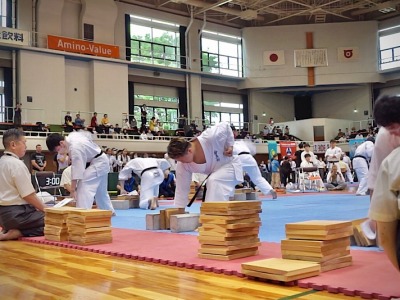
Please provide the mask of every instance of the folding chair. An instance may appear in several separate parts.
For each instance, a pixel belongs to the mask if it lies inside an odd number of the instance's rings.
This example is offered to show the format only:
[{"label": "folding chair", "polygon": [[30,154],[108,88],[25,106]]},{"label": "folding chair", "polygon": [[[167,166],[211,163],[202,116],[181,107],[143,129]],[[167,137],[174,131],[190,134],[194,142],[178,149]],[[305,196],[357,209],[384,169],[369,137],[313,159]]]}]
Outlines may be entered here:
[{"label": "folding chair", "polygon": [[55,174],[54,172],[50,171],[42,171],[40,172],[36,172],[34,176],[35,176],[35,181],[38,193],[40,198],[46,203],[55,203],[56,196],[62,196],[61,188],[60,183],[60,177]]},{"label": "folding chair", "polygon": [[320,180],[321,178],[318,173],[318,168],[316,167],[301,167],[297,169],[298,175],[298,185],[299,189],[304,193],[306,189],[311,190],[317,190],[319,191],[317,184],[317,180]]}]

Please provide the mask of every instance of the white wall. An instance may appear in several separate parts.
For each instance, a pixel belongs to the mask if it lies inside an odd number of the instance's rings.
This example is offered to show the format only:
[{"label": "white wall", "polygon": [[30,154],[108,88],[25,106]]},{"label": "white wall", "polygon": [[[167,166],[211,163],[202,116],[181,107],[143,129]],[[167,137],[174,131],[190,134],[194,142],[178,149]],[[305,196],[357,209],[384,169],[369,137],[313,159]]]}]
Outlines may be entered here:
[{"label": "white wall", "polygon": [[[372,113],[372,97],[370,85],[366,85],[359,88],[340,90],[330,92],[314,94],[312,99],[313,105],[313,116],[317,116],[323,118],[327,118],[355,120],[367,120]],[[364,115],[364,111],[368,111],[368,115]],[[355,114],[354,109],[358,109]]]},{"label": "white wall", "polygon": [[[283,122],[290,121],[294,119],[294,107],[293,96],[284,94],[274,93],[268,93],[253,91],[251,91],[249,98],[249,111],[250,117],[249,121],[253,123],[253,132],[256,133],[260,130],[262,130],[258,128],[258,123],[269,123],[269,118],[273,117],[275,122]],[[258,115],[258,120],[254,120],[254,115]],[[263,112],[265,112],[267,116],[262,116]]]},{"label": "white wall", "polygon": [[80,15],[82,7],[80,3],[69,1],[65,1],[62,13],[61,26],[62,26],[61,31],[61,35],[67,37],[78,39],[81,38],[80,33],[81,24],[80,21]]},{"label": "white wall", "polygon": [[[65,60],[65,83],[66,87],[65,94],[66,103],[65,108],[66,111],[77,112],[89,112],[93,111],[89,101],[90,97],[90,86],[89,82],[90,74],[90,63],[82,61],[72,60]],[[81,113],[81,117],[85,119],[87,125],[89,121],[88,116]],[[64,112],[61,120],[63,121]]]},{"label": "white wall", "polygon": [[55,35],[59,36],[62,35],[62,17],[64,4],[64,0],[39,0],[37,3],[36,13],[37,17],[36,21],[37,27],[36,29],[38,33],[38,44],[40,47],[47,48],[47,34]]},{"label": "white wall", "polygon": [[345,130],[345,128],[349,128],[352,123],[352,120],[335,119],[315,118],[311,118],[313,119],[308,119],[296,121],[280,122],[276,122],[274,126],[279,126],[283,128],[288,125],[291,134],[305,141],[314,141],[314,135],[313,126],[324,126],[324,136],[326,141],[328,141],[336,136],[338,132],[338,129],[342,129],[343,133]]},{"label": "white wall", "polygon": [[[361,22],[326,24],[260,27],[243,28],[244,67],[247,78],[241,87],[246,88],[292,86],[307,86],[307,68],[294,68],[294,49],[306,49],[306,32],[313,32],[314,48],[328,48],[328,67],[315,67],[315,77],[316,85],[347,84],[355,83],[376,82],[381,79],[377,71],[377,22]],[[272,66],[263,66],[263,52],[267,50],[284,50],[286,65]],[[360,57],[358,61],[345,63],[339,63],[337,57],[337,47],[360,47]]]},{"label": "white wall", "polygon": [[[127,65],[98,61],[92,61],[90,64],[90,97],[92,97],[89,102],[93,103],[92,111],[107,113],[112,124],[118,123],[120,126],[122,121],[122,113],[128,113],[128,69]],[[102,116],[97,116],[101,118]]]},{"label": "white wall", "polygon": [[[22,109],[41,109],[45,111],[45,120],[29,119],[25,121],[29,122],[44,121],[44,123],[59,124],[59,112],[63,110],[65,105],[65,61],[63,56],[57,55],[45,54],[22,50],[18,52],[18,93],[20,102],[23,104]],[[33,102],[27,102],[27,96],[33,96]]]},{"label": "white wall", "polygon": [[85,23],[94,25],[94,41],[100,43],[111,44],[115,43],[114,31],[116,18],[117,18],[118,9],[114,1],[115,0],[82,0],[81,27],[82,32],[81,37],[83,39],[83,24]]}]

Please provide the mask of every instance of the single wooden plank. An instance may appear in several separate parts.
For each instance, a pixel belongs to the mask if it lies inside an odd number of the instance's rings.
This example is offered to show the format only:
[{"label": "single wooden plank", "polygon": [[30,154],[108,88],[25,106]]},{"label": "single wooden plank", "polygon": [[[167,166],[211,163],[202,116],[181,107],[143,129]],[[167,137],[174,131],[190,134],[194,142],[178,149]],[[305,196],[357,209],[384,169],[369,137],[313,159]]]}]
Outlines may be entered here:
[{"label": "single wooden plank", "polygon": [[249,270],[244,269],[243,271],[242,269],[242,273],[249,276],[253,276],[259,278],[274,280],[285,282],[288,282],[305,278],[316,276],[320,274],[320,271],[315,271],[307,273],[297,275],[289,276],[272,274],[268,273],[260,272]]},{"label": "single wooden plank", "polygon": [[321,220],[310,220],[308,221],[299,222],[293,223],[287,223],[285,226],[286,230],[291,229],[297,230],[301,229],[312,230],[328,230],[346,227],[351,227],[352,223],[349,221],[343,221]]},{"label": "single wooden plank", "polygon": [[312,252],[308,251],[292,250],[288,250],[282,249],[281,251],[282,255],[297,255],[311,257],[316,257],[323,258],[329,256],[338,252],[343,252],[351,249],[349,248],[351,247],[341,247],[343,248],[333,249],[323,252]]},{"label": "single wooden plank", "polygon": [[245,243],[237,245],[231,245],[227,246],[223,245],[203,244],[201,244],[200,248],[202,253],[229,254],[234,252],[232,251],[236,251],[246,249],[257,248],[261,245],[260,242],[253,242],[249,243]]},{"label": "single wooden plank", "polygon": [[217,215],[226,216],[230,215],[231,216],[236,215],[240,215],[257,214],[262,212],[261,208],[259,209],[253,209],[233,210],[226,210],[228,211],[222,210],[203,210],[201,209],[200,211],[202,215]]},{"label": "single wooden plank", "polygon": [[290,255],[282,254],[282,258],[296,260],[308,261],[319,262],[325,262],[332,259],[337,258],[344,256],[350,255],[350,250],[348,250],[344,251],[335,253],[322,257],[317,257],[298,255]]},{"label": "single wooden plank", "polygon": [[210,218],[209,216],[201,216],[199,221],[204,224],[228,224],[247,223],[257,222],[261,221],[261,220],[258,214],[256,214],[256,217],[249,217],[251,218],[243,217],[245,218],[241,217],[236,219],[231,219],[229,220],[221,218],[217,216],[214,216]]},{"label": "single wooden plank", "polygon": [[212,228],[207,228],[199,227],[198,231],[200,236],[208,236],[229,237],[243,237],[247,236],[258,235],[259,233],[259,228],[249,230],[245,229],[244,231],[238,230],[232,230],[222,231],[220,232],[216,231]]},{"label": "single wooden plank", "polygon": [[288,276],[301,274],[320,270],[320,265],[317,263],[306,261],[293,260],[277,258],[269,258],[271,259],[266,259],[254,261],[250,262],[242,263],[242,269],[250,270],[267,273],[279,275],[284,275]]},{"label": "single wooden plank", "polygon": [[198,257],[201,258],[206,259],[223,260],[223,261],[236,259],[241,258],[258,255],[258,250],[249,250],[249,251],[232,254],[227,255],[209,254],[202,253],[198,253]]}]

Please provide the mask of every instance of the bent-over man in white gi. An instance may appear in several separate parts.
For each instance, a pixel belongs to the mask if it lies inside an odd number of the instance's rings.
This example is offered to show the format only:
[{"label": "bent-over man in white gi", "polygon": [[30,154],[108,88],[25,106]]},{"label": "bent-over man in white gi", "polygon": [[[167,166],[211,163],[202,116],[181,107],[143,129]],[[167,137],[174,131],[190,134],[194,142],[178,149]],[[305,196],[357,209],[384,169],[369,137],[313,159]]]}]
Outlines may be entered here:
[{"label": "bent-over man in white gi", "polygon": [[[143,209],[150,209],[154,210],[157,206],[157,199],[159,192],[159,185],[164,181],[164,175],[163,171],[169,168],[170,166],[169,162],[165,159],[147,158],[135,158],[130,160],[120,172],[119,175],[120,186],[124,186],[125,181],[132,177],[132,171],[141,178],[140,191],[140,201],[139,206]],[[122,195],[125,191],[121,191]]]},{"label": "bent-over man in white gi", "polygon": [[[238,155],[243,169],[249,176],[251,180],[254,184],[264,195],[271,194],[273,199],[277,199],[277,194],[275,190],[271,186],[262,175],[259,167],[256,161],[253,156],[256,152],[255,147],[252,143],[242,140],[236,140],[234,144],[233,151],[233,155]],[[235,138],[236,138],[238,134],[237,130],[233,127],[231,127]]]},{"label": "bent-over man in white gi", "polygon": [[183,208],[187,205],[190,188],[192,173],[200,173],[209,175],[207,182],[207,191],[205,201],[228,201],[234,194],[236,185],[243,182],[243,170],[239,158],[233,155],[234,136],[229,124],[226,122],[222,122],[212,127],[207,129],[199,136],[189,141],[183,138],[175,138],[170,141],[167,152],[169,157],[177,161],[176,176],[175,205],[179,208]]},{"label": "bent-over man in white gi", "polygon": [[65,138],[56,132],[47,137],[46,142],[49,151],[59,151],[63,149],[68,151],[70,157],[72,162],[71,167],[72,176],[70,196],[76,200],[76,206],[80,208],[91,209],[95,199],[97,208],[112,211],[114,216],[115,214],[107,189],[108,183],[109,161],[106,155],[103,153],[98,145],[94,143],[89,132],[81,131],[71,133]]},{"label": "bent-over man in white gi", "polygon": [[374,138],[368,138],[367,140],[356,148],[353,159],[353,168],[356,172],[359,184],[356,194],[362,196],[367,194],[368,188],[368,171],[370,162],[374,149]]}]

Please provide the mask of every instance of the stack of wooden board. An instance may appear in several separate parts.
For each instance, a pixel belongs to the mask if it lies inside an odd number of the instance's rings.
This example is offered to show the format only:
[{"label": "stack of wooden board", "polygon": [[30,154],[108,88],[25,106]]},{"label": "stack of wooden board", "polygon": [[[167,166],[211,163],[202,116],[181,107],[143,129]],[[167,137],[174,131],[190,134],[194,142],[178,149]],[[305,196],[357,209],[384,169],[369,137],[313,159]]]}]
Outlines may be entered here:
[{"label": "stack of wooden board", "polygon": [[351,222],[345,221],[334,221],[313,220],[286,224],[286,234],[287,240],[282,240],[281,245],[282,257],[286,259],[292,259],[317,262],[321,265],[322,272],[344,267],[348,266],[352,264],[352,258],[350,254],[350,237],[353,231]]},{"label": "stack of wooden board", "polygon": [[67,218],[70,211],[74,210],[76,208],[68,207],[60,207],[58,208],[45,208],[45,220],[44,235],[46,240],[57,241],[67,241],[68,237]]},{"label": "stack of wooden board", "polygon": [[198,252],[200,258],[223,260],[228,260],[257,255],[260,242],[258,235],[261,224],[259,214],[261,211],[261,201],[225,201],[223,202],[206,202],[202,204],[200,211],[200,223],[203,224],[199,228],[199,241],[201,245]]},{"label": "stack of wooden board", "polygon": [[309,277],[316,276],[320,274],[320,265],[315,262],[302,261],[276,258],[267,259],[261,260],[244,263],[242,263],[242,273],[246,275],[265,279],[276,280],[286,282],[297,280]]},{"label": "stack of wooden board", "polygon": [[74,244],[85,245],[112,243],[111,224],[111,220],[112,212],[108,210],[92,209],[87,210],[83,209],[71,211],[68,215],[67,221],[68,231],[68,236],[69,242]]},{"label": "stack of wooden board", "polygon": [[353,229],[353,233],[354,243],[358,246],[365,247],[372,246],[376,245],[376,240],[372,240],[367,238],[363,232],[361,228],[361,224],[368,219],[365,218],[363,219],[352,220]]}]

